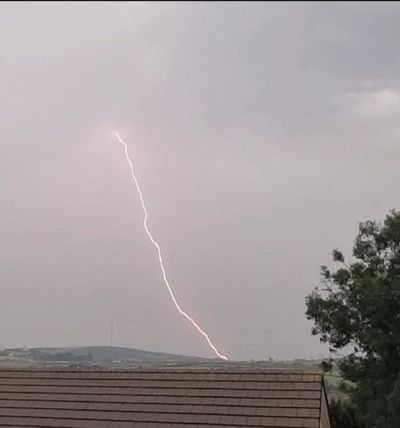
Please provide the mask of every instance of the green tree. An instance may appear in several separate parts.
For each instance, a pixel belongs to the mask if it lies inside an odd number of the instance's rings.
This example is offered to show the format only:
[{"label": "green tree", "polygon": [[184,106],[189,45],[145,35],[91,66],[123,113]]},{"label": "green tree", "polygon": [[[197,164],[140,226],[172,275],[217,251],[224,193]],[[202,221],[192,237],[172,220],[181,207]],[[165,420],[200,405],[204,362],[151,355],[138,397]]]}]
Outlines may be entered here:
[{"label": "green tree", "polygon": [[337,400],[333,400],[330,404],[330,410],[332,426],[340,428],[359,428],[362,426],[356,415],[356,413],[354,409],[350,403],[346,401]]},{"label": "green tree", "polygon": [[400,422],[400,213],[392,210],[383,222],[368,221],[360,224],[353,250],[353,260],[348,264],[340,250],[333,250],[333,260],[341,265],[338,269],[332,270],[325,266],[321,266],[321,284],[306,298],[307,318],[315,321],[311,334],[319,336],[321,342],[328,343],[333,354],[341,350],[344,355],[339,360],[339,366],[344,378],[354,386],[350,391],[350,403],[353,412],[352,417],[358,419],[358,424],[376,428],[391,428],[398,427]]}]

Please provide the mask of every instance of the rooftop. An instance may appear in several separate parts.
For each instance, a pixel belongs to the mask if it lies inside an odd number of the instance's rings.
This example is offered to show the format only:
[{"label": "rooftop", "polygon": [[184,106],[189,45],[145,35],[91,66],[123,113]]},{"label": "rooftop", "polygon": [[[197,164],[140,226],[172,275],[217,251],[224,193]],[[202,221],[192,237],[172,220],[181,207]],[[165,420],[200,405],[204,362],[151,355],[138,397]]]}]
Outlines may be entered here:
[{"label": "rooftop", "polygon": [[168,428],[267,427],[303,427],[316,428],[320,426],[321,403],[324,398],[322,375],[317,373],[259,370],[255,371],[243,370],[174,370],[170,369],[150,370],[101,371],[97,370],[0,370],[0,427],[116,428]]}]

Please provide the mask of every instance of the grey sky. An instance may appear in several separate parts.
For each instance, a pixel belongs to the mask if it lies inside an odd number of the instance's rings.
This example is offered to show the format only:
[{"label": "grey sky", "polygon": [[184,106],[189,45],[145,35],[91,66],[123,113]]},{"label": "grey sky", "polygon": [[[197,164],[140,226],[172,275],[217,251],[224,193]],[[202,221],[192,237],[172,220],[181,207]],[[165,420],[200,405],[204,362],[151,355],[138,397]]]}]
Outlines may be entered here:
[{"label": "grey sky", "polygon": [[114,343],[143,349],[212,356],[203,340],[175,311],[162,283],[155,253],[142,228],[142,214],[137,196],[132,190],[124,154],[110,131],[117,128],[129,145],[147,202],[152,230],[162,246],[170,280],[183,307],[197,319],[224,353],[233,358],[278,358],[317,357],[326,351],[310,333],[311,324],[305,319],[304,297],[319,281],[319,265],[329,262],[332,248],[339,247],[349,255],[359,220],[382,218],[390,208],[399,207],[400,58],[398,54],[400,7],[397,3],[332,4],[300,3],[89,3],[1,3],[0,8],[0,175],[1,191],[0,346],[108,344],[110,316],[114,314]]}]

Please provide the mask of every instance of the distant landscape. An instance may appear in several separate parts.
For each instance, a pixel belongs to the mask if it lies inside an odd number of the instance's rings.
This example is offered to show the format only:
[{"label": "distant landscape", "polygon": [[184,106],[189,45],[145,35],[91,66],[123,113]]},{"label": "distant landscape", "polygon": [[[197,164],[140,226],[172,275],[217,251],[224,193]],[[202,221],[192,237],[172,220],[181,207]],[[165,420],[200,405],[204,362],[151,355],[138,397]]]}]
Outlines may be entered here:
[{"label": "distant landscape", "polygon": [[170,363],[200,363],[209,361],[213,361],[205,358],[188,356],[158,352],[152,352],[124,347],[112,346],[85,346],[81,347],[49,347],[27,348],[8,348],[0,350],[0,367],[13,365],[34,367],[43,366],[75,366],[88,367],[92,366],[110,368],[116,368],[120,367],[133,368],[139,365],[148,364],[162,365]]},{"label": "distant landscape", "polygon": [[224,361],[217,358],[207,358],[159,352],[154,352],[131,348],[114,346],[84,346],[82,347],[48,347],[26,348],[4,348],[0,350],[0,366],[53,366],[77,366],[88,367],[92,366],[110,368],[133,368],[145,365],[154,365],[201,366],[218,367],[251,366],[263,368],[275,368],[280,369],[285,368],[318,369],[321,359],[313,360],[301,359],[282,361],[272,359],[256,361],[238,361],[234,360]]},{"label": "distant landscape", "polygon": [[[237,361],[231,360],[226,362],[216,358],[212,359],[193,356],[146,351],[132,348],[113,346],[84,346],[82,347],[49,347],[27,348],[6,348],[0,349],[0,368],[9,368],[13,367],[24,368],[73,368],[88,369],[92,368],[103,369],[129,369],[154,367],[189,368],[210,369],[223,367],[227,369],[231,368],[236,369],[246,368],[263,369],[283,369],[320,370],[321,359],[310,360],[304,359],[298,359],[285,361],[271,359],[256,361]],[[334,397],[340,394],[339,389],[341,378],[334,368],[331,372],[326,374],[326,381],[329,394]]]}]

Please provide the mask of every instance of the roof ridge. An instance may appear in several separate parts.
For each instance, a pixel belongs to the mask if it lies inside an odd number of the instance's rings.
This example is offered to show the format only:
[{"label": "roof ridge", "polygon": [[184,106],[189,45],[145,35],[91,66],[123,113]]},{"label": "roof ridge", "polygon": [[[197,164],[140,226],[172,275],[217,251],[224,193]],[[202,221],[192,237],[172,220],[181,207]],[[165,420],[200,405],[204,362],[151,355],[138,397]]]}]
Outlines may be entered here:
[{"label": "roof ridge", "polygon": [[185,368],[153,368],[149,369],[145,368],[120,369],[76,368],[65,368],[53,367],[51,368],[0,368],[0,373],[9,372],[17,372],[58,373],[138,373],[170,373],[193,374],[199,373],[204,374],[210,373],[215,374],[237,374],[243,373],[251,375],[252,374],[290,374],[313,375],[323,375],[323,370],[318,370],[280,369],[281,370],[271,369],[255,369],[247,370],[246,368],[230,369],[223,369],[215,368],[211,369],[195,368],[191,369]]}]

